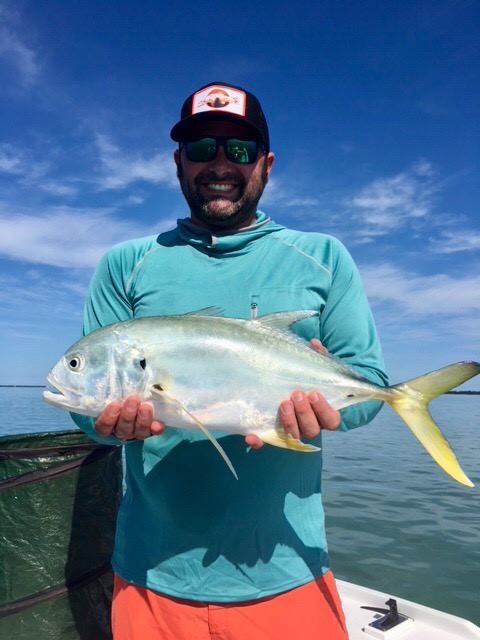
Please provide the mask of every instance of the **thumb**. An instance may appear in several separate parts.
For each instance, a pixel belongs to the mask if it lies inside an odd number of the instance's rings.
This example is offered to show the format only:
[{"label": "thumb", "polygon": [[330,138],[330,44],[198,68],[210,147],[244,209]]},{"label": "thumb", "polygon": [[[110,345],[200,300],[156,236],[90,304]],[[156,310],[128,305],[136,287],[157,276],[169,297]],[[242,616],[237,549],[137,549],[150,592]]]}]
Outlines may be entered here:
[{"label": "thumb", "polygon": [[313,349],[321,353],[328,353],[328,350],[322,344],[320,340],[313,338],[315,339],[310,340],[310,344]]}]

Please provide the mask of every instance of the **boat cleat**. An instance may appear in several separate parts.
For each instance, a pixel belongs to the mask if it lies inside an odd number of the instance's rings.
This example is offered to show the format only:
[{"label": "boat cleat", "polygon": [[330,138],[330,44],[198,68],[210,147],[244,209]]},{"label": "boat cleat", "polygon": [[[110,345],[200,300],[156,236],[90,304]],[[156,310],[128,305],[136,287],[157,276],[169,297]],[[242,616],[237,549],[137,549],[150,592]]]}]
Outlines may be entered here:
[{"label": "boat cleat", "polygon": [[395,640],[406,636],[413,626],[413,619],[398,612],[397,601],[391,598],[385,602],[389,609],[367,606],[361,606],[361,608],[375,612],[382,615],[377,615],[375,619],[362,629],[366,637],[375,638],[379,640]]}]

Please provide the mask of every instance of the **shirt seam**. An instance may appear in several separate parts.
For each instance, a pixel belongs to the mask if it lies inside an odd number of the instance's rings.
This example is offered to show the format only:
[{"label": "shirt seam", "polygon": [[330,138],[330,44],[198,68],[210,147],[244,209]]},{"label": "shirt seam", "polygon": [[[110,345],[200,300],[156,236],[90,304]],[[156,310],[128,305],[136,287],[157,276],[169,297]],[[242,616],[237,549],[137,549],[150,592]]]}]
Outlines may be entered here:
[{"label": "shirt seam", "polygon": [[301,255],[308,260],[316,265],[320,269],[324,271],[328,275],[331,280],[332,276],[332,272],[324,265],[315,258],[297,247],[293,244],[288,242],[281,238],[272,234],[269,238],[281,243],[285,246]]},{"label": "shirt seam", "polygon": [[151,254],[155,252],[160,250],[159,246],[152,248],[145,253],[135,264],[126,282],[125,286],[125,290],[128,297],[130,297],[131,291],[133,284],[134,279],[136,278],[141,267],[146,258]]}]

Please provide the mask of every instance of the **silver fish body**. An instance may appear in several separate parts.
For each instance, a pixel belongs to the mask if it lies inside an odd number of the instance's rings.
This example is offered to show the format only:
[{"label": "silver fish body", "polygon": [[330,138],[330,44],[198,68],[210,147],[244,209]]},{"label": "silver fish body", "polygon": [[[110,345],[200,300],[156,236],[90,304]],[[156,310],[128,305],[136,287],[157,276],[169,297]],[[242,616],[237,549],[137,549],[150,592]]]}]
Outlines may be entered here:
[{"label": "silver fish body", "polygon": [[[83,415],[97,416],[108,403],[135,394],[153,403],[155,416],[171,427],[220,431],[243,435],[254,434],[270,444],[303,451],[317,450],[285,434],[278,418],[278,406],[295,388],[318,391],[337,409],[372,399],[385,400],[397,411],[441,466],[458,480],[471,486],[448,445],[428,413],[426,405],[430,399],[480,372],[479,363],[460,363],[417,379],[415,387],[407,383],[386,388],[373,384],[337,359],[314,350],[306,343],[287,330],[295,321],[311,316],[314,312],[291,312],[272,315],[250,321],[200,315],[171,316],[135,319],[99,329],[74,344],[59,361],[48,376],[48,381],[58,392],[45,391],[44,397],[47,402]],[[424,393],[425,385],[432,393]]]}]

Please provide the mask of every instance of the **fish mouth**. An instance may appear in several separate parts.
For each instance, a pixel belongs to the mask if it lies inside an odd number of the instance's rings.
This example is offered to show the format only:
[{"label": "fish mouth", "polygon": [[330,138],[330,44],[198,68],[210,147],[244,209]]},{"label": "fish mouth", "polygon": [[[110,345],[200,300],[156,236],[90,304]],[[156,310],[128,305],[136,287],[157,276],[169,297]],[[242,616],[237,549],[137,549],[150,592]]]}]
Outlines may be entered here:
[{"label": "fish mouth", "polygon": [[98,405],[98,400],[93,396],[88,395],[76,390],[64,386],[57,381],[54,375],[51,372],[47,377],[47,386],[42,395],[45,402],[56,407],[86,416],[97,417],[103,407]]},{"label": "fish mouth", "polygon": [[55,380],[50,373],[47,377],[47,387],[42,395],[44,400],[48,403],[54,405],[54,406],[65,407],[69,404],[69,399],[64,389],[62,389],[61,385]]},{"label": "fish mouth", "polygon": [[43,400],[54,406],[64,409],[74,411],[78,410],[81,405],[81,395],[74,390],[64,386],[60,383],[58,381],[51,372],[47,377],[47,387],[43,393]]}]

